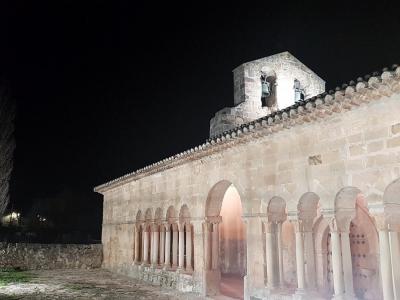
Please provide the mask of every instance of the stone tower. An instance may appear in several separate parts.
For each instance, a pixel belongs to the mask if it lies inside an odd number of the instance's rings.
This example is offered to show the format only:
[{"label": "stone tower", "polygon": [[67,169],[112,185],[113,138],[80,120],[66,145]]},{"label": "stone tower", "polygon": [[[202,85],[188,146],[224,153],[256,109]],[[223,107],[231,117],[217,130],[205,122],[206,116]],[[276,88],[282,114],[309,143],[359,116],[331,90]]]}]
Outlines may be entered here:
[{"label": "stone tower", "polygon": [[275,111],[280,110],[292,105],[297,101],[303,100],[325,92],[325,81],[308,68],[287,51],[274,55],[249,62],[243,64],[233,70],[234,80],[234,107],[227,107],[220,110],[215,115],[210,121],[210,138],[236,127],[267,115]]}]

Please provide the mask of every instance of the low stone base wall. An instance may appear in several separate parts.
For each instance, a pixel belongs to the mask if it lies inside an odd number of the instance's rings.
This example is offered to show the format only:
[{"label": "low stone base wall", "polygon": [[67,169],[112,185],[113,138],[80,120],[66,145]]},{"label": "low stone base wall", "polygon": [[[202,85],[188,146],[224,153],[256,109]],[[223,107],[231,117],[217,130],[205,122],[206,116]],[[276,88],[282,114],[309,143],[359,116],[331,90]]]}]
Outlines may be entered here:
[{"label": "low stone base wall", "polygon": [[82,268],[86,269],[95,268],[100,268],[102,261],[102,244],[90,244],[86,245],[80,244],[40,244],[18,243],[0,243],[0,268],[20,268],[25,270],[50,269],[65,269]]},{"label": "low stone base wall", "polygon": [[168,271],[161,268],[155,268],[147,266],[135,265],[134,264],[127,266],[123,266],[116,268],[106,268],[113,272],[120,273],[152,284],[157,285],[168,288],[175,289],[182,292],[199,292],[194,280],[192,274],[181,273],[177,271]]}]

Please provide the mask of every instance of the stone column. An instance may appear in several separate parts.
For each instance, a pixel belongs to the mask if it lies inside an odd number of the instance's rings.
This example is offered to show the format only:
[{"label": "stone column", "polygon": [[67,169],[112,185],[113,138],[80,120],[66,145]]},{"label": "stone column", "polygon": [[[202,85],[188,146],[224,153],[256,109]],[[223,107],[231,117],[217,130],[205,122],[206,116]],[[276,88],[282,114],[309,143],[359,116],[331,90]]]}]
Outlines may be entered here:
[{"label": "stone column", "polygon": [[303,222],[300,220],[292,220],[293,225],[294,223],[295,232],[295,236],[296,258],[296,262],[297,284],[297,293],[301,293],[304,291],[305,287],[305,278],[304,261],[303,228]]},{"label": "stone column", "polygon": [[149,228],[147,225],[144,230],[144,244],[143,263],[144,265],[149,263],[149,237],[150,231],[149,233]]},{"label": "stone column", "polygon": [[179,270],[183,270],[184,268],[184,251],[185,249],[184,240],[185,230],[184,232],[185,224],[179,224],[179,262],[179,267],[178,265]]},{"label": "stone column", "polygon": [[271,222],[265,222],[266,245],[266,252],[267,274],[267,287],[270,289],[274,289],[276,286],[276,277],[275,262],[274,251],[273,242],[274,224]]},{"label": "stone column", "polygon": [[313,219],[303,220],[304,238],[304,247],[306,260],[307,276],[306,281],[307,285],[307,289],[313,290],[316,289],[316,276],[315,257],[314,244],[312,226],[313,228]]},{"label": "stone column", "polygon": [[329,224],[330,228],[331,235],[332,253],[332,263],[333,275],[334,287],[335,297],[340,298],[344,297],[344,285],[343,274],[342,261],[340,240],[338,228],[336,219],[332,218]]},{"label": "stone column", "polygon": [[159,258],[159,262],[160,266],[162,266],[164,265],[165,253],[165,230],[164,225],[160,225],[160,247]]},{"label": "stone column", "polygon": [[353,284],[352,259],[351,254],[350,243],[350,239],[349,235],[351,219],[340,220],[341,225],[342,225],[340,229],[341,233],[340,235],[341,239],[341,247],[342,253],[343,271],[344,283],[345,289],[346,299],[355,299]]},{"label": "stone column", "polygon": [[172,268],[176,268],[178,264],[178,229],[176,224],[173,224],[172,229],[173,230],[172,235]]},{"label": "stone column", "polygon": [[211,236],[212,224],[208,222],[204,222],[203,224],[204,232],[204,237],[205,247],[204,251],[205,261],[205,270],[211,270],[211,264],[212,260],[211,258],[212,254],[211,243]]},{"label": "stone column", "polygon": [[154,224],[153,229],[152,236],[153,234],[153,244],[152,255],[153,253],[152,260],[152,265],[153,267],[157,265],[158,263],[159,244],[159,226],[156,224]]},{"label": "stone column", "polygon": [[186,226],[186,271],[191,272],[193,271],[192,260],[192,233],[191,226],[192,225],[188,224]]},{"label": "stone column", "polygon": [[283,287],[284,285],[283,263],[283,253],[282,234],[282,223],[284,222],[278,222],[277,225],[277,239],[278,257],[279,277],[279,283],[280,287]]},{"label": "stone column", "polygon": [[141,253],[140,255],[141,257],[141,261],[143,265],[144,262],[144,244],[145,230],[145,226],[146,226],[144,223],[141,227],[141,245],[140,249]]},{"label": "stone column", "polygon": [[170,224],[167,224],[165,228],[165,255],[164,268],[167,269],[171,267],[170,259],[171,253],[171,239],[170,228]]},{"label": "stone column", "polygon": [[378,228],[379,241],[380,257],[380,266],[382,285],[384,300],[393,300],[394,298],[393,285],[392,268],[389,237],[388,229],[388,225],[383,215],[378,215],[380,216],[375,216],[376,223]]},{"label": "stone column", "polygon": [[[258,214],[254,215],[247,215],[242,217],[245,225],[246,239],[246,274],[244,278],[244,299],[250,299],[250,296],[255,294],[259,292],[261,294],[265,293],[265,284],[264,280],[265,276],[264,271],[264,266],[265,264],[263,255],[254,255],[254,253],[260,254],[263,250],[263,240],[262,236],[266,234],[262,232],[262,218]],[[244,200],[242,197],[242,201]]]},{"label": "stone column", "polygon": [[213,222],[215,223],[212,223],[212,260],[212,269],[215,270],[219,270],[219,231],[218,226],[219,228],[219,223],[217,222]]},{"label": "stone column", "polygon": [[134,262],[136,264],[138,264],[140,260],[140,227],[137,225],[135,225],[135,238],[134,255],[135,253]]},{"label": "stone column", "polygon": [[400,227],[399,225],[395,225],[389,224],[389,236],[390,248],[391,256],[392,270],[394,293],[394,299],[399,300],[400,300],[400,262],[399,235]]}]

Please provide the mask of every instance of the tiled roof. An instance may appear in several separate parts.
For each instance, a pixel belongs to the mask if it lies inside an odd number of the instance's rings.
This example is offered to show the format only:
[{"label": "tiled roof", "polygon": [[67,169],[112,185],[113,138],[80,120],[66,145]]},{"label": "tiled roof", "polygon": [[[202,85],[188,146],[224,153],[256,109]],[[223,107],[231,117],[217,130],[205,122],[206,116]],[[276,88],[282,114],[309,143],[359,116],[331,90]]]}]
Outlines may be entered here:
[{"label": "tiled roof", "polygon": [[400,92],[400,67],[393,64],[391,68],[385,68],[380,72],[375,72],[370,75],[366,75],[327,92],[321,94],[308,99],[297,102],[293,105],[227,131],[208,139],[202,144],[147,166],[105,183],[94,188],[95,192],[102,192],[130,181],[138,179],[176,166],[194,160],[199,159],[219,150],[224,149],[233,145],[239,140],[244,142],[250,139],[272,134],[283,129],[292,127],[299,124],[323,118],[334,113],[339,113],[343,110],[349,110],[372,100],[385,96],[389,96],[394,93]]}]

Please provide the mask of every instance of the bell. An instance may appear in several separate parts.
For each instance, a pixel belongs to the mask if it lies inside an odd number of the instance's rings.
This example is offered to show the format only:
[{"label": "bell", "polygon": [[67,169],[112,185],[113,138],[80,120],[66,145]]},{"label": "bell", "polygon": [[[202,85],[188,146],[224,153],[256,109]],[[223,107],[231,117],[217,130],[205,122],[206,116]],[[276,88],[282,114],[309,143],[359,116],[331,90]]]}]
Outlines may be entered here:
[{"label": "bell", "polygon": [[262,97],[268,97],[270,94],[270,83],[266,81],[264,82],[262,82]]}]

